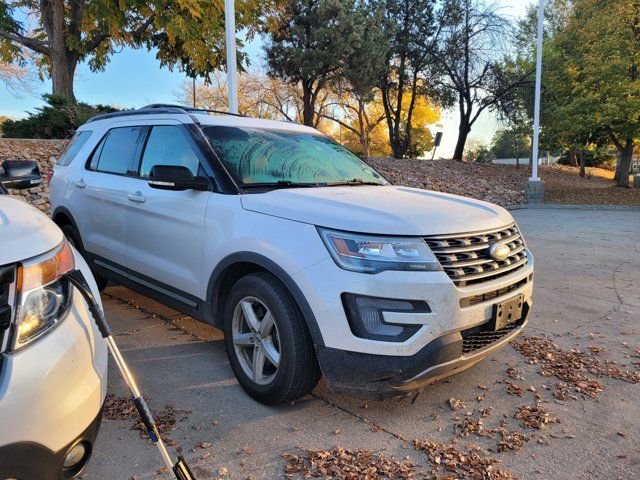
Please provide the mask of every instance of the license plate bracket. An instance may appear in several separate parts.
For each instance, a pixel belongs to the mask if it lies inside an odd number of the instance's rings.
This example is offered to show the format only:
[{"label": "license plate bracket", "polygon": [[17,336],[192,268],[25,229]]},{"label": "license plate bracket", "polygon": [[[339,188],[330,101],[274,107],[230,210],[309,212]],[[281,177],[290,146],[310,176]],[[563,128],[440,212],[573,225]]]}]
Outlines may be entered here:
[{"label": "license plate bracket", "polygon": [[524,300],[524,295],[522,294],[502,302],[493,305],[492,328],[494,330],[499,330],[521,319],[523,310]]}]

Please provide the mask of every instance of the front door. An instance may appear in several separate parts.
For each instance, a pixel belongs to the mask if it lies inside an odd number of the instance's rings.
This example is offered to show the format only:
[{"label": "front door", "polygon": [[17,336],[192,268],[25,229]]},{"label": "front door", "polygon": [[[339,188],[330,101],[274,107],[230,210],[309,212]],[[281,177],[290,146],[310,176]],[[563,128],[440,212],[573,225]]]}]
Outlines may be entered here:
[{"label": "front door", "polygon": [[180,123],[167,121],[160,125],[150,126],[150,130],[142,152],[135,188],[127,192],[128,205],[126,223],[127,249],[127,265],[131,279],[179,300],[185,301],[172,291],[176,289],[198,297],[201,289],[205,213],[210,192],[188,190],[174,191],[151,188],[147,182],[150,169],[156,165],[178,165],[188,167],[194,175],[204,175],[200,153],[188,132]]}]

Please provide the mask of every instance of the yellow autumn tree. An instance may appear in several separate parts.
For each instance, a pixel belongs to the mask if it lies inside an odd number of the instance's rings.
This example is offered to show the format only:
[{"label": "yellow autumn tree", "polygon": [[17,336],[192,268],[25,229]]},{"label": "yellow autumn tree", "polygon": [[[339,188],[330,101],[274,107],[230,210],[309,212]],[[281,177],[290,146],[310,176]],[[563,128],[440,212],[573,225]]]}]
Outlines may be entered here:
[{"label": "yellow autumn tree", "polygon": [[[340,107],[344,114],[341,118],[336,115],[326,116],[338,124],[338,134],[334,133],[334,137],[352,151],[364,157],[388,156],[392,154],[383,106],[380,95],[376,95],[370,103],[359,102],[357,98],[349,97],[340,97]],[[411,123],[411,142],[406,156],[414,157],[421,156],[433,147],[433,137],[429,127],[437,123],[441,117],[440,109],[426,96],[420,96],[416,100]],[[409,108],[403,108],[405,112]]]}]

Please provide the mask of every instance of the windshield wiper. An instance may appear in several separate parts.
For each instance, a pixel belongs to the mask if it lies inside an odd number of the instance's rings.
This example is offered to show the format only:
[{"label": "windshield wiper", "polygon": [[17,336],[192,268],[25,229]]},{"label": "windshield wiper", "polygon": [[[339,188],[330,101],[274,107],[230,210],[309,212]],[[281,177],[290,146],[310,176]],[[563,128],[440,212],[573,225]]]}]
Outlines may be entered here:
[{"label": "windshield wiper", "polygon": [[338,181],[332,182],[328,182],[322,185],[330,187],[337,186],[367,185],[371,185],[382,186],[383,184],[378,182],[372,181],[365,181],[361,179],[354,179],[352,180]]},{"label": "windshield wiper", "polygon": [[244,188],[302,188],[317,187],[325,184],[313,183],[300,183],[294,182],[287,180],[280,180],[275,182],[261,182],[242,184],[241,187]]}]

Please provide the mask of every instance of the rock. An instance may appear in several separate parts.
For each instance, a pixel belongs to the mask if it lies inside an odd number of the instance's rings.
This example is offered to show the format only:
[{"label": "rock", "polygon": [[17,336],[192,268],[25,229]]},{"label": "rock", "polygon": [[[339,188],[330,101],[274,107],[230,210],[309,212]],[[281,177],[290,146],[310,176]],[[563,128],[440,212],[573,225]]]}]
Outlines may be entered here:
[{"label": "rock", "polygon": [[40,186],[24,190],[13,190],[9,192],[22,200],[30,203],[45,213],[50,213],[50,209],[49,186],[46,181],[47,174],[51,171],[64,147],[66,146],[68,140],[43,140],[21,139],[6,139],[0,138],[0,162],[8,159],[31,160],[37,163],[43,178],[43,182]]}]

